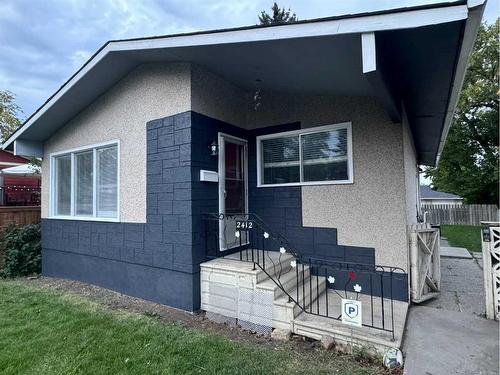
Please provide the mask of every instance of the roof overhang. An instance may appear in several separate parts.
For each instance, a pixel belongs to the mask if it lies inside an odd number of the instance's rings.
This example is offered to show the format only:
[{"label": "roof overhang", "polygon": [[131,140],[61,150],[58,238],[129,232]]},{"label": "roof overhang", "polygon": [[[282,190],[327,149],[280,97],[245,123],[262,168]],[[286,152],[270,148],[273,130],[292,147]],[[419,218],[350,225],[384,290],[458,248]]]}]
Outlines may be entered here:
[{"label": "roof overhang", "polygon": [[14,150],[15,154],[39,157],[43,155],[43,142],[135,67],[148,62],[192,62],[206,67],[243,88],[255,89],[259,78],[259,88],[280,92],[343,95],[379,96],[393,122],[401,121],[401,103],[405,104],[420,163],[432,165],[438,159],[446,138],[465,73],[466,66],[481,19],[485,0],[465,0],[416,7],[319,19],[275,26],[257,26],[166,36],[110,41],[100,49],[29,118],[3,145],[4,149]]}]

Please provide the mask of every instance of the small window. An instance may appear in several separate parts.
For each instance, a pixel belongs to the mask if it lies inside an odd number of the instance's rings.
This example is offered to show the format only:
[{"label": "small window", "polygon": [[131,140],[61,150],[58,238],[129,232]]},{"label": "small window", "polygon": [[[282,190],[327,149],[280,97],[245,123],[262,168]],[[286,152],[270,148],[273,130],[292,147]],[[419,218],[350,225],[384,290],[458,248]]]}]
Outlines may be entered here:
[{"label": "small window", "polygon": [[55,185],[56,189],[55,192],[56,196],[55,203],[55,211],[56,215],[71,215],[71,155],[65,155],[60,157],[56,158],[55,167]]},{"label": "small window", "polygon": [[117,194],[118,196],[117,185],[118,178],[117,171],[117,146],[97,149],[97,216],[102,217],[116,217],[117,207]]},{"label": "small window", "polygon": [[53,157],[53,175],[52,183],[53,201],[52,212],[54,217],[72,217],[88,219],[97,218],[114,219],[118,218],[118,144],[111,144],[62,154]]},{"label": "small window", "polygon": [[93,150],[75,154],[75,215],[80,216],[92,216],[93,212]]},{"label": "small window", "polygon": [[299,185],[304,185],[346,183],[352,183],[352,156],[351,127],[350,123],[342,124],[269,135],[257,137],[258,157],[258,186]]},{"label": "small window", "polygon": [[289,136],[262,140],[263,172],[263,178],[264,184],[278,184],[285,183],[300,182],[300,166],[299,143],[299,136]]}]

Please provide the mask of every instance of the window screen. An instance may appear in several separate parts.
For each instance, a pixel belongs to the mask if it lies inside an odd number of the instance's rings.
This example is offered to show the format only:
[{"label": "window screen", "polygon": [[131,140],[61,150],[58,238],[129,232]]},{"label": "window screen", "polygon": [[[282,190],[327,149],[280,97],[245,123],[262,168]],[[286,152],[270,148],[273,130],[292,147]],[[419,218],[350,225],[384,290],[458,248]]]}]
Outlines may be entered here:
[{"label": "window screen", "polygon": [[348,180],[347,138],[347,129],[341,129],[301,135],[303,181],[327,181]]},{"label": "window screen", "polygon": [[91,216],[93,213],[93,150],[75,154],[75,214],[76,216]]},{"label": "window screen", "polygon": [[55,213],[58,215],[71,215],[71,155],[66,155],[55,158],[55,171],[54,175],[56,183],[55,196]]},{"label": "window screen", "polygon": [[286,137],[269,139],[262,140],[263,180],[265,184],[278,184],[300,182],[299,137],[297,136],[290,137]]},{"label": "window screen", "polygon": [[98,169],[97,173],[97,216],[102,217],[116,217],[117,213],[117,176],[117,149],[116,145],[111,147],[103,148],[97,150]]},{"label": "window screen", "polygon": [[298,132],[292,132],[288,135],[264,136],[260,140],[260,181],[261,185],[285,184],[295,184],[321,182],[349,182],[352,174],[350,170],[352,164],[349,159],[350,155],[350,125],[344,126],[330,126],[318,128],[318,130],[308,129]]}]

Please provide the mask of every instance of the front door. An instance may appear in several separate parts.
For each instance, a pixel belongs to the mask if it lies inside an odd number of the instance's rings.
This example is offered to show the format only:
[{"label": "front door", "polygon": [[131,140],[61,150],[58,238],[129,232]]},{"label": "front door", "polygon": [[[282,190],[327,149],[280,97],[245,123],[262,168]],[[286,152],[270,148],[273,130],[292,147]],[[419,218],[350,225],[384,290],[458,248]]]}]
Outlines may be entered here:
[{"label": "front door", "polygon": [[248,202],[247,193],[248,189],[247,178],[247,142],[242,139],[219,133],[219,212],[224,214],[224,219],[219,221],[219,227],[220,249],[222,251],[231,249],[247,243],[246,232],[236,232],[236,220],[245,220],[245,215],[248,211]]}]

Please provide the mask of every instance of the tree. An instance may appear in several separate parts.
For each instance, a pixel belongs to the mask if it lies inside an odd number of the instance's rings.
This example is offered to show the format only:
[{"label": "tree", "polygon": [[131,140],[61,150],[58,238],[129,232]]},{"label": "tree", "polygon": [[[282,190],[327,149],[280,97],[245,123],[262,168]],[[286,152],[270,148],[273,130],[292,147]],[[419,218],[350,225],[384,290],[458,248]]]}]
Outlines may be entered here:
[{"label": "tree", "polygon": [[15,102],[15,95],[8,91],[0,91],[0,142],[3,142],[20,126],[21,122],[18,117],[18,116],[21,111],[19,106]]},{"label": "tree", "polygon": [[436,168],[431,168],[426,171],[426,176],[431,177],[433,187],[441,191],[451,192],[464,197],[467,203],[498,204],[499,194],[499,143],[498,134],[499,116],[498,87],[499,71],[499,47],[498,34],[500,18],[493,25],[481,25],[474,47],[453,121],[439,164]]},{"label": "tree", "polygon": [[266,11],[262,11],[258,17],[261,25],[273,25],[287,23],[292,23],[298,21],[298,19],[295,13],[291,14],[291,9],[286,10],[285,8],[281,9],[275,1],[271,8],[272,12],[272,17]]}]

